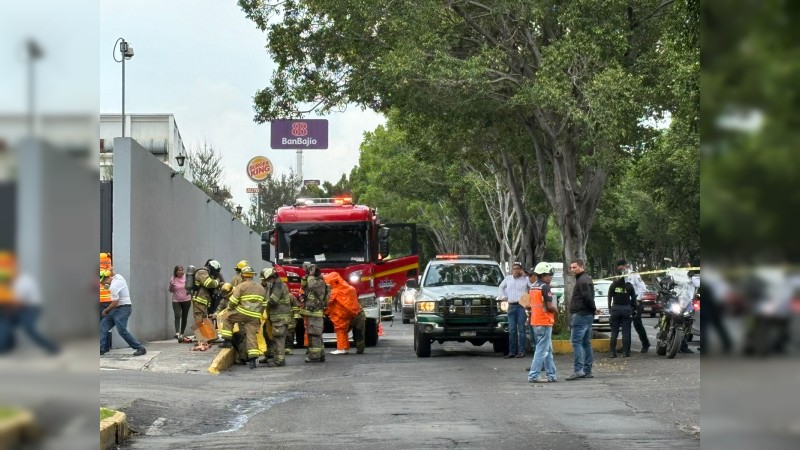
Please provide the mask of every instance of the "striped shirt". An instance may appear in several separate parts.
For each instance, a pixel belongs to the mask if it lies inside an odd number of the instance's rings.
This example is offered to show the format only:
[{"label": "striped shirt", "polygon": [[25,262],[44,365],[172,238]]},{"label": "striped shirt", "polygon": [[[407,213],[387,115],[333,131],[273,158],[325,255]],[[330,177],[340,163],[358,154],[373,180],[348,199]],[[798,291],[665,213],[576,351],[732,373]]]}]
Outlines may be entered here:
[{"label": "striped shirt", "polygon": [[523,275],[515,279],[513,275],[507,275],[501,283],[499,287],[500,297],[507,299],[510,304],[518,303],[523,294],[527,294],[530,289],[531,285],[527,276]]}]

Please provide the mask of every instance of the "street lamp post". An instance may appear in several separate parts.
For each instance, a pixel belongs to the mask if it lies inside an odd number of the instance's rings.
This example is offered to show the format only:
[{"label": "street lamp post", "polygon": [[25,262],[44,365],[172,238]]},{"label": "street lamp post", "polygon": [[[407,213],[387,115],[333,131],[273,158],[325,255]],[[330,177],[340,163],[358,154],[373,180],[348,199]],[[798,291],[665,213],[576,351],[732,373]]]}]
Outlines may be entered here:
[{"label": "street lamp post", "polygon": [[34,127],[35,121],[35,83],[34,62],[43,57],[44,53],[42,49],[36,41],[30,38],[26,43],[26,48],[28,57],[29,79],[28,87],[29,91],[29,114],[28,121],[29,133],[32,137],[35,131]]},{"label": "street lamp post", "polygon": [[[125,39],[120,37],[115,43],[114,50],[112,53],[114,60],[122,63],[122,112],[121,116],[122,128],[122,137],[125,137],[125,60],[128,60],[132,58],[134,54],[134,50]],[[121,58],[117,61],[116,49],[119,44]]]}]

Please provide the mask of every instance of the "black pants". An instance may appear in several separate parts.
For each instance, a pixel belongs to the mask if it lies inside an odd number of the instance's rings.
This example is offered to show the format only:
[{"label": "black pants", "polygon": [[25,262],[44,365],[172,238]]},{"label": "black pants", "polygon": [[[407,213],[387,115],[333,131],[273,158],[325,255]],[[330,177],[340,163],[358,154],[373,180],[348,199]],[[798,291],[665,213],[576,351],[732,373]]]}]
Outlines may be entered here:
[{"label": "black pants", "polygon": [[631,335],[631,318],[632,310],[629,305],[612,305],[610,312],[610,321],[611,329],[610,344],[612,352],[616,352],[617,337],[621,326],[622,329],[622,346],[623,353],[627,354],[630,353]]},{"label": "black pants", "polygon": [[649,348],[650,346],[649,340],[644,326],[642,322],[642,311],[638,310],[632,322],[635,330],[636,331],[642,346],[642,348]]},{"label": "black pants", "polygon": [[191,301],[185,301],[181,302],[172,302],[172,306],[174,314],[174,320],[175,332],[181,335],[184,334],[191,306]]}]

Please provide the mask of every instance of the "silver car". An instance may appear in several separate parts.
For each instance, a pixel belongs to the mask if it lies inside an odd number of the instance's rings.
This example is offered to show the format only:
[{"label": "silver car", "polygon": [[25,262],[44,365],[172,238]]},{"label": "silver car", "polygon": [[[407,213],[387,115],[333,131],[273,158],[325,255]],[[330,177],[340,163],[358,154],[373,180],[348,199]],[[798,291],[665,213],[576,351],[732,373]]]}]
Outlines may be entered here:
[{"label": "silver car", "polygon": [[595,314],[593,322],[593,328],[602,329],[610,329],[610,315],[608,305],[608,293],[611,283],[613,282],[605,280],[594,281],[594,288],[595,292],[594,296],[595,304],[598,310],[600,310],[600,314]]}]

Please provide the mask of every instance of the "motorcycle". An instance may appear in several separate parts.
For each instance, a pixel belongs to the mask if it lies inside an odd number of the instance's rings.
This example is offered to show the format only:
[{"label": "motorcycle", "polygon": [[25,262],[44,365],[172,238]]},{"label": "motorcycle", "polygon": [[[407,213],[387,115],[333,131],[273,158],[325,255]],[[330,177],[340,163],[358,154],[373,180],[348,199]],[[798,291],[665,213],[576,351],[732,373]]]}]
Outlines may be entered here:
[{"label": "motorcycle", "polygon": [[665,276],[658,280],[659,291],[657,299],[661,305],[661,315],[658,326],[656,349],[656,353],[661,356],[665,355],[670,359],[674,358],[687,336],[691,335],[696,305],[693,303],[694,291],[687,286],[678,286],[672,276]]}]

